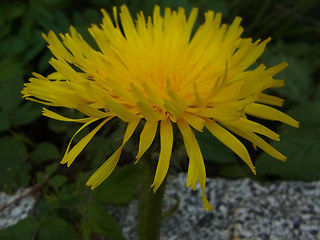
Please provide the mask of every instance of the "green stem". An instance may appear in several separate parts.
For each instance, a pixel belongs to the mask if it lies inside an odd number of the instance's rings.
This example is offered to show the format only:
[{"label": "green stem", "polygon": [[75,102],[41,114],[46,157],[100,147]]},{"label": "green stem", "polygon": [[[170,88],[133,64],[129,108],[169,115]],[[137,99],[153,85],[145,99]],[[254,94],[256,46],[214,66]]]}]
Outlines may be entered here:
[{"label": "green stem", "polygon": [[138,228],[139,240],[160,240],[160,230],[162,214],[162,206],[165,189],[165,180],[155,194],[150,186],[153,180],[155,172],[156,167],[154,159],[153,160],[149,154],[147,158],[141,159],[139,163],[143,169],[142,173],[143,177],[141,186],[139,204],[138,215]]}]

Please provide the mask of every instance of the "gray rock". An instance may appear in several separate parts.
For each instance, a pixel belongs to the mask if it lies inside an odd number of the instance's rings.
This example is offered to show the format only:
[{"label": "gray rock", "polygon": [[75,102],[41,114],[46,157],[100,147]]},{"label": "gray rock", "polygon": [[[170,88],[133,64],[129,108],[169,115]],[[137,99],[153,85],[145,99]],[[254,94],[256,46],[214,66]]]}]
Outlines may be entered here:
[{"label": "gray rock", "polygon": [[36,201],[34,197],[32,195],[24,196],[27,191],[28,193],[29,189],[19,189],[15,194],[11,196],[4,193],[0,192],[0,207],[5,206],[3,205],[8,205],[8,207],[4,208],[0,213],[0,229],[16,224],[16,223],[25,218],[30,214],[34,207]]},{"label": "gray rock", "polygon": [[[209,200],[215,209],[208,213],[203,208],[200,188],[195,191],[185,188],[186,180],[186,174],[181,174],[169,179],[165,197],[165,208],[169,209],[179,202],[178,210],[169,218],[164,221],[161,231],[161,240],[213,240],[270,240],[301,240],[313,240],[320,239],[320,182],[307,183],[290,181],[261,183],[246,179],[237,180],[215,179],[208,179],[206,190]],[[137,203],[133,202],[128,208],[118,208],[116,213],[123,228],[123,232],[127,239],[137,239],[136,226],[136,211]]]},{"label": "gray rock", "polygon": [[[292,181],[284,181],[261,183],[246,179],[235,180],[217,179],[208,179],[206,190],[209,200],[215,209],[211,212],[206,212],[202,204],[200,188],[193,191],[185,187],[186,179],[186,174],[179,174],[168,179],[168,184],[165,196],[165,209],[170,209],[179,203],[178,210],[171,216],[164,221],[161,231],[161,239],[166,240],[260,240],[313,240],[320,239],[320,181],[308,183]],[[133,202],[127,207],[107,207],[119,221],[126,239],[130,240],[137,239],[136,227],[137,223],[137,202]],[[0,229],[16,223],[28,215],[34,207],[35,199],[29,196],[21,199],[14,204],[0,212]],[[20,194],[22,190],[14,196],[9,196],[0,192],[0,206],[10,201]]]}]

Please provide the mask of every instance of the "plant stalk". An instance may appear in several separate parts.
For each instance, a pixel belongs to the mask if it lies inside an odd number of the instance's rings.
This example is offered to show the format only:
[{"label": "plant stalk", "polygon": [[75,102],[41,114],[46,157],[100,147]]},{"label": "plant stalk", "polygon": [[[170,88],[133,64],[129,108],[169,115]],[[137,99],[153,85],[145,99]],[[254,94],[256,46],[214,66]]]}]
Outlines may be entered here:
[{"label": "plant stalk", "polygon": [[162,208],[163,200],[165,189],[165,180],[161,185],[158,190],[154,193],[150,185],[152,184],[155,172],[156,166],[156,161],[153,160],[150,155],[146,155],[146,158],[140,160],[139,164],[141,164],[143,169],[142,174],[142,182],[141,186],[139,203],[138,216],[138,228],[139,240],[160,240],[160,230],[162,214]]}]

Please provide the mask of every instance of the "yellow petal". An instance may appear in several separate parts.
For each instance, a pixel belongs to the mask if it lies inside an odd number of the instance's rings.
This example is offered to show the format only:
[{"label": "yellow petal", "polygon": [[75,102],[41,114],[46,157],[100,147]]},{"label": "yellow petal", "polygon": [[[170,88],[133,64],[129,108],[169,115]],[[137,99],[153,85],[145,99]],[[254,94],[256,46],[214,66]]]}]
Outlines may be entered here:
[{"label": "yellow petal", "polygon": [[82,104],[77,107],[77,111],[78,110],[88,116],[95,118],[104,118],[110,115],[110,114],[99,110],[88,105]]},{"label": "yellow petal", "polygon": [[[73,119],[62,116],[61,115],[49,110],[45,108],[43,108],[42,113],[45,116],[56,120],[70,122],[86,123],[93,118],[90,117],[89,118]],[[98,120],[97,118],[96,120]]]},{"label": "yellow petal", "polygon": [[165,99],[164,102],[164,106],[166,110],[167,110],[170,114],[171,112],[172,118],[173,116],[172,121],[175,122],[180,118],[183,113],[183,110],[181,109],[174,103]]},{"label": "yellow petal", "polygon": [[261,93],[257,99],[256,102],[268,104],[270,105],[279,106],[279,107],[283,106],[284,100],[281,98],[275,96],[269,95],[262,93]]},{"label": "yellow petal", "polygon": [[153,141],[157,131],[157,128],[158,122],[150,121],[146,121],[143,129],[140,136],[139,149],[138,153],[136,157],[137,161],[136,162],[138,161],[151,145]]},{"label": "yellow petal", "polygon": [[74,138],[79,132],[90,124],[93,123],[93,122],[99,120],[97,119],[92,119],[90,120],[80,127],[73,136],[69,142],[69,143],[66,150],[63,158],[60,163],[63,164],[67,163],[67,158],[66,156],[68,155],[71,144]]},{"label": "yellow petal", "polygon": [[269,75],[273,76],[280,72],[288,66],[289,65],[285,62],[283,62],[281,63],[269,68],[266,70]]},{"label": "yellow petal", "polygon": [[260,124],[249,120],[244,118],[240,118],[240,119],[236,121],[231,121],[227,123],[229,124],[243,130],[247,130],[248,131],[257,133],[265,136],[276,141],[280,141],[280,136],[276,133],[271,130]]},{"label": "yellow petal", "polygon": [[238,17],[237,16],[229,27],[226,35],[225,38],[226,41],[230,39],[231,38],[238,38],[241,34],[243,31],[242,27],[240,27],[240,25],[242,18]]},{"label": "yellow petal", "polygon": [[61,106],[60,104],[48,102],[42,101],[28,97],[25,96],[27,95],[23,92],[20,93],[25,94],[23,97],[27,100],[28,100],[38,103],[45,105],[52,106]]},{"label": "yellow petal", "polygon": [[51,66],[55,68],[57,72],[59,72],[67,79],[72,79],[72,81],[77,82],[84,82],[88,80],[82,76],[84,75],[74,70],[65,60],[61,59],[57,60],[53,58],[49,60],[49,62]]},{"label": "yellow petal", "polygon": [[193,8],[190,13],[188,18],[186,30],[186,35],[189,36],[190,36],[190,35],[192,31],[192,29],[196,20],[197,20],[198,10],[197,8]]},{"label": "yellow petal", "polygon": [[250,168],[253,173],[256,174],[255,167],[254,167],[248,152],[244,145],[232,134],[224,128],[215,122],[209,119],[207,119],[205,123],[206,128],[220,141],[229,148],[243,160]]},{"label": "yellow petal", "polygon": [[208,212],[212,210],[213,208],[210,204],[203,190],[202,193],[203,191],[202,195],[202,199],[204,207],[205,207],[206,211],[208,211]]},{"label": "yellow petal", "polygon": [[166,91],[168,95],[172,101],[174,103],[181,109],[183,110],[187,105],[184,99],[177,94],[173,88],[171,84],[171,81],[168,79],[167,78],[166,85]]},{"label": "yellow petal", "polygon": [[115,5],[113,8],[113,15],[117,28],[119,28],[118,19],[117,8]]},{"label": "yellow petal", "polygon": [[50,74],[47,76],[47,79],[56,80],[66,80],[66,79],[61,73],[57,72],[54,72]]},{"label": "yellow petal", "polygon": [[86,184],[87,186],[91,186],[92,190],[102,183],[112,172],[116,166],[120,158],[123,147],[130,138],[137,127],[138,124],[140,120],[136,120],[136,121],[129,122],[125,133],[122,145],[113,153],[111,157],[104,162],[93,174],[89,179]]},{"label": "yellow petal", "polygon": [[130,13],[126,5],[123,5],[120,7],[121,11],[119,15],[121,20],[122,25],[126,38],[131,38],[136,36],[137,35],[135,25],[133,21]]},{"label": "yellow petal", "polygon": [[177,123],[179,129],[183,137],[183,139],[186,151],[189,158],[189,162],[187,178],[187,187],[191,186],[194,191],[198,178],[198,174],[197,161],[203,160],[202,159],[202,155],[199,146],[195,137],[190,127],[184,120],[180,119]]},{"label": "yellow petal", "polygon": [[298,122],[286,114],[278,110],[268,106],[256,103],[252,103],[245,107],[245,113],[246,113],[253,116],[265,119],[270,120],[280,121],[294,127],[299,127],[299,122]]},{"label": "yellow petal", "polygon": [[210,102],[224,102],[233,100],[237,100],[242,92],[239,90],[242,89],[244,87],[245,83],[244,81],[239,81],[232,83],[228,85],[223,86],[224,82],[223,78],[218,80],[217,79],[217,84],[215,84],[213,90],[215,93],[214,95],[210,94]]},{"label": "yellow petal", "polygon": [[53,31],[49,31],[48,35],[42,34],[42,37],[47,41],[49,45],[48,47],[55,56],[60,59],[62,58],[68,61],[69,62],[73,62],[74,57],[71,54],[63,45],[56,35]]},{"label": "yellow petal", "polygon": [[164,102],[164,107],[173,115],[175,119],[179,119],[182,115],[187,105],[183,98],[180,97],[173,89],[171,85],[171,83],[169,79],[167,79],[166,84],[166,90],[170,99],[170,100],[165,99]]},{"label": "yellow petal", "polygon": [[213,107],[211,108],[206,108],[199,111],[198,114],[199,115],[203,117],[213,118],[214,119],[226,121],[236,120],[240,118],[240,114],[237,107]]},{"label": "yellow petal", "polygon": [[197,106],[201,108],[203,105],[203,101],[201,97],[199,96],[197,84],[194,82],[193,85],[193,91],[194,95],[197,105]]},{"label": "yellow petal", "polygon": [[70,151],[71,152],[68,151],[70,147],[71,143],[73,139],[76,135],[79,132],[85,127],[89,124],[97,120],[99,119],[97,119],[91,120],[91,121],[85,124],[75,133],[70,142],[68,146],[65,154],[62,160],[61,159],[61,164],[63,164],[67,163],[68,168],[69,167],[75,159],[88,143],[101,127],[106,123],[114,117],[109,117],[102,122],[94,129],[77,143]]},{"label": "yellow petal", "polygon": [[204,125],[205,121],[204,119],[193,114],[186,112],[185,111],[182,117],[184,120],[194,128],[199,131],[202,132],[203,130]]},{"label": "yellow petal", "polygon": [[212,208],[207,199],[204,192],[205,188],[206,178],[206,174],[205,167],[203,159],[200,148],[192,130],[188,124],[184,120],[180,119],[177,123],[179,129],[183,137],[184,144],[189,158],[189,164],[187,180],[187,187],[191,186],[194,191],[198,178],[199,182],[202,192],[202,198],[204,206],[207,211],[211,210]]},{"label": "yellow petal", "polygon": [[255,145],[259,147],[271,156],[282,161],[285,161],[287,158],[282,154],[261,138],[255,134],[251,132],[247,131],[243,131],[242,129],[239,129],[227,124],[223,123],[229,129],[238,135],[246,139],[251,142]]},{"label": "yellow petal", "polygon": [[279,80],[277,79],[273,81],[270,87],[278,88],[279,87],[283,87],[285,85],[285,81],[283,80]]},{"label": "yellow petal", "polygon": [[137,127],[140,121],[139,117],[138,119],[137,119],[134,121],[129,122],[126,130],[125,135],[124,133],[123,145],[130,139],[133,133]]},{"label": "yellow petal", "polygon": [[160,115],[155,112],[155,111],[148,102],[141,91],[132,83],[131,84],[132,94],[133,94],[136,100],[138,108],[139,108],[142,114],[147,121],[156,121],[160,120]]},{"label": "yellow petal", "polygon": [[113,153],[111,157],[102,164],[94,173],[89,179],[86,184],[86,185],[91,187],[91,190],[95,189],[95,188],[103,182],[112,172],[116,166],[120,158],[123,147],[123,145],[122,145]]},{"label": "yellow petal", "polygon": [[111,97],[111,96],[106,95],[104,96],[105,104],[109,110],[116,114],[116,115],[124,121],[127,122],[136,121],[138,117],[127,108],[123,106]]},{"label": "yellow petal", "polygon": [[142,85],[147,94],[148,98],[148,101],[153,104],[157,106],[162,106],[163,102],[161,97],[160,99],[158,92],[153,88],[148,85],[150,84],[144,83]]},{"label": "yellow petal", "polygon": [[152,187],[154,192],[158,189],[165,178],[166,175],[168,171],[172,150],[174,137],[173,139],[173,131],[171,123],[169,119],[167,119],[161,121],[160,130],[160,144],[161,144],[159,160],[158,163],[154,180],[151,186]]}]

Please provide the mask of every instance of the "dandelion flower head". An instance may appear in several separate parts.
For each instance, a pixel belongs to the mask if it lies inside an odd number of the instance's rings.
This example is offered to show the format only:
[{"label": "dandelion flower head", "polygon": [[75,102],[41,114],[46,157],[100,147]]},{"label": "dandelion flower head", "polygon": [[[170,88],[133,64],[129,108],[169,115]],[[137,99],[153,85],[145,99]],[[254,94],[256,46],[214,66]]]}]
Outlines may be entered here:
[{"label": "dandelion flower head", "polygon": [[53,31],[43,36],[48,43],[48,47],[55,56],[49,62],[56,71],[46,77],[35,72],[22,91],[23,97],[49,106],[64,107],[77,110],[87,116],[80,119],[71,119],[44,108],[43,115],[57,120],[84,123],[75,135],[85,127],[94,122],[101,121],[91,132],[71,148],[72,138],[61,163],[70,165],[102,126],[115,117],[128,123],[122,144],[106,162],[102,164],[90,178],[86,184],[93,189],[106,179],[113,171],[117,164],[124,146],[143,119],[144,124],[140,136],[137,158],[138,161],[152,144],[158,130],[160,134],[160,154],[152,188],[155,192],[164,180],[168,171],[174,140],[173,124],[181,133],[189,161],[186,186],[195,189],[198,181],[202,191],[202,199],[206,210],[212,209],[205,195],[206,173],[204,161],[194,131],[201,131],[205,128],[243,160],[254,174],[255,169],[246,148],[236,137],[235,134],[249,141],[275,158],[283,161],[287,158],[267,143],[260,135],[279,142],[279,135],[266,127],[247,118],[251,116],[269,120],[279,121],[298,128],[298,122],[273,107],[282,106],[283,102],[281,98],[264,93],[265,89],[283,86],[284,82],[273,77],[288,65],[284,62],[269,68],[262,64],[254,68],[249,68],[261,55],[270,39],[253,41],[249,38],[240,38],[244,28],[240,27],[241,18],[236,17],[230,26],[221,23],[221,14],[210,11],[206,12],[204,22],[198,29],[194,30],[198,10],[194,8],[187,18],[183,7],[175,11],[165,7],[163,16],[158,5],[154,7],[153,16],[145,17],[141,11],[134,20],[131,16],[125,4],[118,15],[116,6],[113,10],[113,20],[104,9],[102,25],[92,25],[88,30],[97,43],[99,50],[92,48],[72,26],[69,33],[60,35],[59,39]]}]

